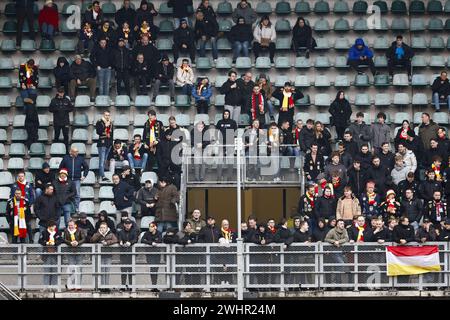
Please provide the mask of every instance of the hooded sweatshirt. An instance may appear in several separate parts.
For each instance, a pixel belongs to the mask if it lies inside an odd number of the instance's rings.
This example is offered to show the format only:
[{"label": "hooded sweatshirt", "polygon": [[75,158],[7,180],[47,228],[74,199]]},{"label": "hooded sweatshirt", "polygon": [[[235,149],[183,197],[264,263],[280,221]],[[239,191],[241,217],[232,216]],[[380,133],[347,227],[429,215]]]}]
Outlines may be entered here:
[{"label": "hooded sweatshirt", "polygon": [[[369,59],[373,57],[373,53],[365,44],[363,39],[361,38],[357,38],[354,45],[350,48],[348,55],[348,60],[359,60],[361,56],[365,56],[369,58]],[[363,46],[361,50],[360,51],[357,47],[358,45],[362,45]]]}]

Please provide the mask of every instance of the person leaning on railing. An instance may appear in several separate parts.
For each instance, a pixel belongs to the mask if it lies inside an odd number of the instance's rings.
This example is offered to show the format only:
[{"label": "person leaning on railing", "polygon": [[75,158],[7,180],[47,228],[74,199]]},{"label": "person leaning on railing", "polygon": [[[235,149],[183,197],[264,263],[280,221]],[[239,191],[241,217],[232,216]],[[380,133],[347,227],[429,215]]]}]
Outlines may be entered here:
[{"label": "person leaning on railing", "polygon": [[349,242],[349,237],[347,231],[345,227],[345,224],[343,219],[338,219],[335,228],[331,229],[328,233],[325,238],[325,242],[327,242],[337,247],[339,247],[344,244],[348,242]]}]

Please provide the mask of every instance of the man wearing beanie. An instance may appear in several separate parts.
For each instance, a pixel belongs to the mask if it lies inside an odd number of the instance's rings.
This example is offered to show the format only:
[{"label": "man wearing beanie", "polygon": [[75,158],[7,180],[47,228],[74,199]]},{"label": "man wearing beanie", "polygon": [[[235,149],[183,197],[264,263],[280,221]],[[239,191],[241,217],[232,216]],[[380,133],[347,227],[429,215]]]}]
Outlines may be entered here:
[{"label": "man wearing beanie", "polygon": [[59,170],[58,176],[53,182],[55,192],[59,206],[60,210],[59,216],[64,215],[64,221],[67,228],[67,226],[71,215],[74,211],[74,204],[76,193],[76,188],[74,182],[68,178],[68,171],[65,167]]},{"label": "man wearing beanie", "polygon": [[42,166],[42,170],[38,171],[35,176],[35,194],[37,199],[43,192],[47,184],[52,182],[53,178],[53,176],[50,172],[50,166],[48,162],[44,162]]}]

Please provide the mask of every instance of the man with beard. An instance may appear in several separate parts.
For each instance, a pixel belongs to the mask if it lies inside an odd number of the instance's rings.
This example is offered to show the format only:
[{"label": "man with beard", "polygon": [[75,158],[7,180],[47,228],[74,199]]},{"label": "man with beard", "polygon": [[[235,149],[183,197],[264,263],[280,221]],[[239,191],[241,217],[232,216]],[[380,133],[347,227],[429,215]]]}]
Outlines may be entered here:
[{"label": "man with beard", "polygon": [[376,189],[379,194],[385,194],[386,192],[387,177],[389,174],[388,170],[384,167],[381,164],[380,158],[378,156],[374,156],[372,160],[372,165],[368,170],[368,178],[374,181]]},{"label": "man with beard", "polygon": [[447,206],[446,202],[442,200],[442,196],[441,191],[435,191],[433,194],[433,199],[429,201],[425,206],[424,211],[424,217],[430,219],[430,220],[436,228],[440,228],[442,224],[443,224],[447,217]]},{"label": "man with beard", "polygon": [[347,171],[348,179],[348,183],[352,188],[352,189],[356,195],[360,195],[364,192],[368,178],[368,172],[367,170],[362,168],[361,164],[359,159],[355,159],[354,161],[353,159],[353,166]]}]

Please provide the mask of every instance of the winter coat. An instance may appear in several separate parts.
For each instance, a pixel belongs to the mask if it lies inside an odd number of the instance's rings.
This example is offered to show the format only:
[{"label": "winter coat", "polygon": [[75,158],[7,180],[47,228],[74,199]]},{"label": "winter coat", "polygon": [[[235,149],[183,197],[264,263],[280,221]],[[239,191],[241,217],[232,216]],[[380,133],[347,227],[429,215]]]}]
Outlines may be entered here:
[{"label": "winter coat", "polygon": [[142,237],[141,242],[142,243],[146,244],[151,245],[154,243],[162,243],[162,234],[157,229],[156,232],[154,234],[149,231],[146,231]]},{"label": "winter coat", "polygon": [[332,119],[331,124],[336,126],[337,127],[347,127],[349,124],[352,111],[350,104],[347,99],[343,99],[342,101],[340,100],[334,100],[330,106],[329,110],[328,110],[332,117]]},{"label": "winter coat", "polygon": [[300,27],[297,22],[292,31],[292,44],[296,43],[300,46],[307,46],[311,43],[312,48],[314,48],[317,46],[316,42],[312,36],[312,29],[309,25],[305,24],[304,27]]},{"label": "winter coat", "polygon": [[193,85],[195,80],[194,75],[193,69],[190,67],[189,66],[188,70],[183,70],[180,65],[180,67],[178,67],[176,77],[176,84],[179,86],[183,86],[186,84]]},{"label": "winter coat", "polygon": [[[397,45],[396,41],[394,41],[386,52],[386,57],[390,60],[398,59],[397,58],[396,53]],[[410,47],[404,43],[403,42],[402,46],[404,53],[403,57],[400,59],[405,60],[411,60],[414,55],[414,53]]]},{"label": "winter coat", "polygon": [[40,27],[42,30],[42,25],[45,23],[53,26],[55,30],[57,30],[59,25],[59,18],[57,9],[53,6],[49,6],[51,7],[45,5],[39,12],[38,21]]},{"label": "winter coat", "polygon": [[363,215],[367,218],[378,216],[382,214],[380,209],[379,206],[382,203],[381,198],[379,194],[376,194],[375,197],[374,201],[376,201],[372,204],[369,204],[369,200],[368,196],[366,192],[365,192],[361,194],[360,199],[361,209],[362,215]]},{"label": "winter coat", "polygon": [[175,186],[176,185],[171,184],[157,191],[156,218],[157,221],[178,221],[178,215],[176,205],[179,201],[179,193]]},{"label": "winter coat", "polygon": [[79,155],[74,158],[73,157],[69,155],[65,155],[62,160],[60,164],[59,169],[66,168],[68,171],[68,178],[72,180],[72,181],[79,180],[81,179],[82,173],[85,178],[88,175],[89,171],[89,167],[83,156]]},{"label": "winter coat", "polygon": [[389,170],[389,171],[393,169],[395,164],[395,155],[391,151],[387,151],[389,152],[385,154],[384,152],[380,151],[374,153],[380,158],[380,162],[382,166],[383,166]]},{"label": "winter coat", "polygon": [[[154,134],[155,136],[155,140],[159,142],[161,142],[165,131],[164,127],[161,121],[157,120],[155,124]],[[150,122],[148,121],[147,120],[144,126],[142,138],[142,142],[145,144],[150,145]]]},{"label": "winter coat", "polygon": [[234,23],[237,23],[240,17],[244,18],[245,24],[251,25],[255,23],[257,18],[257,15],[254,9],[252,9],[250,3],[248,3],[246,8],[242,8],[239,2],[237,6],[235,9],[232,14],[232,18]]},{"label": "winter coat", "polygon": [[423,205],[421,200],[416,198],[414,198],[411,200],[405,199],[401,201],[400,214],[403,216],[407,216],[410,222],[415,222],[419,223],[423,215]]},{"label": "winter coat", "polygon": [[[50,238],[50,234],[46,228],[41,234],[40,238],[39,239],[39,244],[41,244],[43,246],[47,246],[47,242],[48,242]],[[64,241],[62,237],[60,232],[56,230],[56,232],[54,236],[54,246],[56,246],[61,245]],[[47,252],[49,252],[48,250]]]},{"label": "winter coat", "polygon": [[90,60],[95,69],[99,67],[103,69],[110,68],[114,67],[113,66],[113,50],[108,46],[107,45],[104,49],[98,45],[93,48],[93,49],[90,55]]},{"label": "winter coat", "polygon": [[370,126],[371,130],[371,144],[373,148],[381,148],[382,144],[385,142],[389,142],[390,140],[390,129],[388,125],[375,122],[377,123],[374,123]]},{"label": "winter coat", "polygon": [[[361,56],[365,56],[369,59],[373,57],[373,53],[369,48],[369,47],[365,45],[364,40],[361,38],[357,38],[354,45],[349,49],[348,56],[348,60],[359,60]],[[361,50],[360,51],[357,47],[358,45],[362,45],[363,46]]]},{"label": "winter coat", "polygon": [[[29,202],[30,205],[34,205],[33,204],[35,200],[35,193],[33,183],[29,182],[28,181],[25,185],[24,189],[25,195],[24,194],[25,199]],[[17,181],[13,183],[10,189],[10,198],[13,198],[16,190],[19,189],[20,189],[18,180]]]},{"label": "winter coat", "polygon": [[136,10],[130,7],[127,9],[123,7],[116,11],[115,16],[115,20],[116,24],[120,27],[122,26],[124,22],[128,22],[130,25],[130,29],[134,29],[133,28],[135,24]]},{"label": "winter coat", "polygon": [[92,237],[91,239],[91,243],[100,243],[104,241],[106,241],[106,245],[109,246],[118,243],[118,240],[115,234],[114,234],[109,228],[106,234],[107,235],[103,235],[99,232],[95,233]]},{"label": "winter coat", "polygon": [[152,187],[150,190],[144,187],[143,187],[137,192],[136,197],[136,203],[140,205],[140,206],[145,208],[146,204],[156,203],[156,199],[155,198],[157,191],[155,187]]},{"label": "winter coat", "polygon": [[54,125],[63,126],[69,126],[70,122],[69,113],[74,111],[74,107],[72,103],[69,98],[65,96],[61,98],[57,94],[51,101],[49,108],[49,112],[53,113],[53,121]]},{"label": "winter coat", "polygon": [[426,126],[423,122],[419,127],[419,136],[422,142],[423,148],[427,151],[431,148],[430,145],[430,139],[435,138],[437,138],[437,131],[439,127],[433,120],[430,120],[430,123]]},{"label": "winter coat", "polygon": [[39,73],[38,68],[35,64],[32,68],[32,72],[31,75],[27,78],[26,64],[21,64],[19,67],[19,82],[20,86],[25,85],[27,86],[32,85],[36,88],[37,88],[39,81]]},{"label": "winter coat", "polygon": [[98,148],[103,147],[110,147],[113,145],[114,137],[113,139],[114,125],[112,121],[111,120],[110,131],[110,135],[111,136],[107,137],[106,128],[107,128],[105,123],[103,119],[99,119],[96,123],[95,127],[97,135],[99,136],[99,141],[98,139],[97,146]]},{"label": "winter coat", "polygon": [[392,169],[391,174],[393,183],[397,186],[399,182],[406,179],[406,177],[409,171],[409,168],[403,165],[401,166],[394,166],[394,169]]},{"label": "winter coat", "polygon": [[206,225],[199,231],[198,236],[197,238],[199,243],[217,243],[222,236],[221,235],[220,229],[215,227],[215,226]]},{"label": "winter coat", "polygon": [[433,94],[436,93],[440,94],[439,95],[439,97],[444,96],[446,100],[446,98],[450,95],[450,83],[448,78],[443,81],[440,77],[439,75],[433,82],[431,87]]},{"label": "winter coat", "polygon": [[421,182],[419,186],[419,197],[424,200],[424,203],[427,203],[433,199],[433,193],[436,191],[442,191],[442,185],[440,182],[436,181],[431,181],[427,179],[427,180]]},{"label": "winter coat", "polygon": [[312,241],[315,242],[322,242],[324,241],[327,234],[330,230],[331,229],[327,226],[326,226],[322,228],[318,227],[314,228],[313,232],[312,233]]},{"label": "winter coat", "polygon": [[329,219],[332,217],[336,215],[337,201],[336,197],[331,197],[327,198],[324,196],[321,197],[316,200],[315,213],[315,218],[317,222],[320,218]]},{"label": "winter coat", "polygon": [[294,233],[292,238],[293,242],[302,243],[307,242],[311,242],[311,234],[308,232],[303,232],[298,229],[296,229]]},{"label": "winter coat", "polygon": [[[10,198],[7,202],[6,205],[6,210],[5,215],[6,213],[6,218],[11,229],[14,227],[14,198]],[[31,210],[29,202],[25,198],[24,203],[24,210],[25,218],[26,222],[28,222],[32,219]],[[16,201],[20,203],[20,200]]]},{"label": "winter coat", "polygon": [[358,198],[352,196],[352,200],[351,211],[348,211],[344,212],[344,202],[345,198],[343,197],[340,198],[337,203],[336,215],[336,219],[351,220],[356,216],[362,215],[361,214],[361,209],[360,204]]},{"label": "winter coat", "polygon": [[[71,72],[71,68],[66,58],[65,57],[62,57],[58,58],[57,63],[54,69],[53,68],[53,73],[57,82],[61,85],[65,85],[64,84],[69,82],[73,77]],[[61,62],[65,64],[61,68],[60,64]]]},{"label": "winter coat", "polygon": [[231,80],[227,80],[222,86],[220,89],[220,93],[225,95],[225,105],[227,105],[236,106],[241,105],[242,99],[242,94],[241,89],[238,84],[236,88],[231,88],[231,84],[232,85],[236,83],[236,81],[232,82]]},{"label": "winter coat", "polygon": [[58,202],[59,206],[61,207],[67,204],[71,204],[74,202],[76,194],[76,188],[74,182],[69,179],[67,179],[67,181],[63,183],[57,179],[53,181],[54,191],[56,195]]},{"label": "winter coat", "polygon": [[270,42],[275,42],[276,40],[276,33],[274,24],[271,24],[271,26],[264,26],[260,25],[256,26],[253,32],[253,35],[254,39],[257,43],[261,43],[261,39],[263,38],[270,39]]},{"label": "winter coat", "polygon": [[191,219],[187,219],[187,221],[191,224],[193,232],[197,233],[198,234],[202,228],[206,226],[206,224],[205,220],[201,219],[197,220]]},{"label": "winter coat", "polygon": [[139,235],[139,231],[137,228],[133,227],[131,227],[130,230],[121,229],[118,233],[117,235],[118,241],[123,243],[128,242],[132,243],[130,244],[132,245],[136,243],[137,243]]},{"label": "winter coat", "polygon": [[430,200],[424,207],[424,216],[425,218],[429,218],[432,223],[436,225],[446,220],[447,216],[447,203],[444,201],[440,201],[441,206],[440,208],[439,215],[438,215],[436,207],[436,203],[434,200]]},{"label": "winter coat", "polygon": [[415,241],[415,237],[414,228],[410,225],[405,226],[405,225],[400,224],[394,227],[393,234],[392,233],[393,239],[391,239],[395,242],[400,243],[400,240],[403,239],[407,241],[408,242],[413,242]]},{"label": "winter coat", "polygon": [[[203,101],[209,104],[211,96],[212,96],[212,89],[210,85],[208,83],[208,86],[202,88],[200,95],[198,93],[198,89],[197,87],[193,87],[191,93],[194,98],[196,103],[200,102],[198,101]],[[200,100],[203,96],[204,100]]]},{"label": "winter coat", "polygon": [[274,242],[279,243],[283,243],[286,245],[290,245],[294,240],[294,239],[289,229],[281,227],[280,226],[274,236]]},{"label": "winter coat", "polygon": [[71,74],[72,74],[72,78],[76,80],[78,79],[82,81],[84,81],[89,78],[95,78],[96,74],[95,70],[93,66],[90,62],[83,60],[80,65],[76,64],[76,62],[73,62],[70,68]]},{"label": "winter coat", "polygon": [[119,48],[115,49],[112,53],[112,64],[114,68],[117,72],[128,72],[131,70],[132,62],[132,58],[131,51],[124,47],[123,48]]},{"label": "winter coat", "polygon": [[38,188],[42,190],[44,190],[47,184],[52,182],[54,176],[55,175],[51,173],[51,171],[48,173],[46,173],[42,170],[40,170],[36,172],[35,177],[35,186],[36,190]]},{"label": "winter coat", "polygon": [[300,150],[306,153],[310,148],[315,139],[314,129],[309,129],[305,126],[300,132],[299,136],[300,144]]},{"label": "winter coat", "polygon": [[115,205],[117,210],[123,210],[123,209],[131,207],[133,205],[134,195],[134,190],[132,186],[131,186],[127,183],[123,181],[120,181],[119,184],[113,186],[112,190],[114,195],[114,197],[113,201]]},{"label": "winter coat", "polygon": [[256,244],[261,244],[262,240],[265,240],[265,244],[269,244],[269,243],[273,242],[274,235],[268,230],[267,229],[263,232],[260,231],[259,228],[254,232],[251,243],[252,242]]},{"label": "winter coat", "polygon": [[348,179],[348,183],[351,187],[354,194],[359,195],[363,193],[366,189],[366,184],[368,180],[368,175],[369,175],[367,170],[361,168],[359,171],[355,170],[352,166],[347,172]]},{"label": "winter coat", "polygon": [[195,33],[192,29],[188,27],[183,29],[180,25],[180,27],[176,29],[173,33],[173,41],[175,45],[175,46],[179,47],[183,44],[187,45],[189,47],[193,47],[195,42]]},{"label": "winter coat", "polygon": [[86,22],[90,24],[93,30],[101,26],[104,21],[103,11],[100,9],[96,18],[94,19],[93,13],[93,9],[91,8],[87,10],[86,10],[84,14],[83,15],[82,25],[84,25]]},{"label": "winter coat", "polygon": [[[75,241],[79,242],[78,243],[78,246],[86,242],[86,236],[84,232],[82,230],[78,229],[77,229],[74,234]],[[70,233],[68,229],[66,229],[63,234],[63,241],[66,245],[71,246],[71,242],[72,242]]]},{"label": "winter coat", "polygon": [[372,138],[370,126],[365,123],[364,121],[360,124],[359,125],[356,121],[352,123],[351,123],[348,129],[352,134],[353,138],[353,139],[358,145],[358,150],[360,150],[362,145],[362,144],[370,142]]},{"label": "winter coat", "polygon": [[162,62],[158,64],[156,71],[156,79],[160,80],[161,82],[166,83],[170,80],[173,80],[174,74],[174,65],[171,63],[168,64],[165,70]]},{"label": "winter coat", "polygon": [[208,19],[205,15],[203,20],[196,20],[195,26],[194,30],[196,39],[200,39],[204,36],[208,39],[212,37],[216,37],[218,33],[219,29],[218,23],[216,19],[213,17]]},{"label": "winter coat", "polygon": [[324,241],[329,243],[334,244],[337,240],[341,245],[346,243],[349,241],[349,237],[346,229],[343,229],[341,230],[336,227],[332,229],[327,233],[327,234]]},{"label": "winter coat", "polygon": [[35,215],[39,218],[39,225],[43,227],[47,227],[48,221],[53,220],[55,221],[58,220],[60,212],[59,210],[60,208],[57,196],[54,194],[50,196],[43,194],[37,198],[34,207],[34,211]]},{"label": "winter coat", "polygon": [[[136,26],[141,26],[143,22],[144,21],[148,21],[149,25],[153,25],[154,23],[154,17],[158,15],[154,6],[151,2],[147,2],[147,10],[143,10],[142,8],[137,9],[135,12],[135,19],[132,21],[130,21],[130,28],[133,24]],[[154,9],[155,13],[150,12]]]},{"label": "winter coat", "polygon": [[322,154],[318,152],[316,156],[316,161],[314,162],[310,152],[308,152],[305,156],[303,169],[305,177],[309,176],[311,177],[311,181],[316,181],[319,174],[324,172],[324,168],[325,162],[324,158]]},{"label": "winter coat", "polygon": [[[358,238],[359,230],[355,225],[352,225],[351,227],[347,229],[349,240],[352,240],[356,242]],[[361,242],[371,242],[373,234],[372,229],[368,226],[366,226],[363,232],[363,241]]]},{"label": "winter coat", "polygon": [[226,35],[228,39],[232,44],[235,42],[244,42],[246,41],[250,43],[253,39],[253,34],[252,30],[251,25],[247,24],[236,24],[238,25],[234,25]]},{"label": "winter coat", "polygon": [[418,181],[414,180],[411,182],[410,182],[406,179],[402,181],[397,185],[398,192],[401,198],[405,198],[407,196],[405,195],[406,189],[412,189],[413,193],[415,197],[418,197],[419,193],[419,187],[420,185]]},{"label": "winter coat", "polygon": [[[106,213],[106,218],[105,222],[107,223],[107,226],[115,235],[116,231],[116,227],[113,220],[107,216],[107,214]],[[98,220],[95,225],[95,233],[98,232],[100,225],[102,221]]]}]

